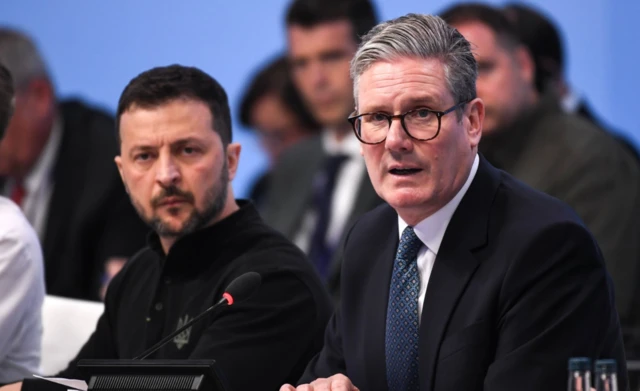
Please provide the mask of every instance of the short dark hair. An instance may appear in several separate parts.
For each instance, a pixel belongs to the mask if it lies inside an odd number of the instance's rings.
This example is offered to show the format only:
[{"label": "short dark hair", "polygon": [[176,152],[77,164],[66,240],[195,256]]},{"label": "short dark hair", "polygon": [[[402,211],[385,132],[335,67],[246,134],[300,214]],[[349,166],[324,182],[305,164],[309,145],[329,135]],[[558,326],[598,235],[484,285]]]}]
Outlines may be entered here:
[{"label": "short dark hair", "polygon": [[564,51],[562,39],[559,31],[549,17],[545,15],[541,11],[525,5],[512,3],[505,6],[503,10],[506,16],[511,23],[520,40],[529,50],[533,58],[536,69],[535,82],[537,90],[542,92],[549,81],[556,80],[562,77],[564,69]]},{"label": "short dark hair", "polygon": [[14,89],[13,80],[10,72],[4,65],[0,64],[0,138],[1,140],[12,116],[14,108]]},{"label": "short dark hair", "polygon": [[262,98],[270,94],[275,94],[299,121],[303,126],[305,130],[313,131],[318,130],[320,127],[306,108],[300,96],[294,86],[290,76],[288,61],[285,56],[279,56],[271,61],[254,76],[246,89],[241,100],[240,109],[240,118],[242,125],[249,127],[253,127],[252,120],[252,113],[257,102]]},{"label": "short dark hair", "polygon": [[212,127],[221,137],[224,147],[232,141],[232,130],[230,110],[227,95],[222,86],[212,77],[196,67],[188,67],[175,64],[173,65],[153,68],[140,74],[130,81],[123,91],[118,103],[116,124],[119,138],[119,125],[122,114],[135,105],[144,108],[150,108],[157,107],[175,100],[187,98],[203,102],[209,107],[213,120]]},{"label": "short dark hair", "polygon": [[376,11],[371,1],[367,0],[293,0],[288,9],[286,15],[286,26],[299,25],[309,29],[319,24],[343,20],[349,21],[353,28],[354,38],[357,43],[360,43],[362,37],[377,24]]},{"label": "short dark hair", "polygon": [[444,10],[440,15],[449,25],[460,24],[467,22],[479,22],[484,24],[492,30],[505,48],[512,49],[521,43],[517,34],[512,25],[500,9],[485,4],[477,3],[460,3]]}]

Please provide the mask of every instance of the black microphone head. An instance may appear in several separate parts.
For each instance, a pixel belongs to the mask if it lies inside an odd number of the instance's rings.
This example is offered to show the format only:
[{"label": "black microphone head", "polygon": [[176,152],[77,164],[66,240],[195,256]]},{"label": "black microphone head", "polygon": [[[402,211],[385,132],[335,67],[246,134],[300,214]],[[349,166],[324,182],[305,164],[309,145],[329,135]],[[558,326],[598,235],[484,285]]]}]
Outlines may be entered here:
[{"label": "black microphone head", "polygon": [[227,287],[223,296],[227,300],[228,306],[245,300],[254,294],[261,284],[261,275],[255,272],[248,272],[243,274],[232,281]]}]

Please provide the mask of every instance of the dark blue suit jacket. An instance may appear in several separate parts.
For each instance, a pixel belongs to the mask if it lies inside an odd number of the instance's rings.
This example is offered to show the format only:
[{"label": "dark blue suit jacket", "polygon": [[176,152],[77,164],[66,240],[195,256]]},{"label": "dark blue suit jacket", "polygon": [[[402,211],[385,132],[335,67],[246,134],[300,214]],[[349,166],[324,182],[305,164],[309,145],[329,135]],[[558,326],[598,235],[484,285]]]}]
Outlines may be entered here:
[{"label": "dark blue suit jacket", "polygon": [[[521,390],[564,390],[567,383],[567,361],[570,357],[615,358],[619,363],[619,387],[626,390],[627,379],[618,315],[615,309],[613,287],[597,243],[573,211],[560,201],[531,189],[481,158],[476,176],[453,216],[444,236],[428,285],[421,319],[419,357],[421,391],[477,390],[504,391]],[[385,323],[391,271],[399,236],[396,211],[385,204],[366,214],[356,222],[345,238],[342,277],[342,300],[326,331],[324,348],[310,363],[300,382],[304,382],[344,372],[361,391],[387,390],[385,358]]]}]

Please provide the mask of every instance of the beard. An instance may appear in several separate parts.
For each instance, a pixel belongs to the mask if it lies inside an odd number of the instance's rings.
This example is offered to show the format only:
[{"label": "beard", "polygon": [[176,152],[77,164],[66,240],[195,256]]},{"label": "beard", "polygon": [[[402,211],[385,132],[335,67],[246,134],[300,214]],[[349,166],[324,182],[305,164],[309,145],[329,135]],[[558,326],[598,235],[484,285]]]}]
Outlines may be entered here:
[{"label": "beard", "polygon": [[[229,177],[226,158],[225,158],[218,182],[213,184],[205,193],[203,203],[203,207],[200,211],[195,205],[195,198],[193,193],[182,190],[175,186],[165,187],[162,192],[151,200],[151,205],[154,211],[156,210],[163,200],[169,197],[177,197],[181,198],[193,206],[191,213],[182,224],[180,228],[175,228],[168,224],[159,216],[155,213],[150,217],[145,216],[142,206],[134,201],[133,203],[140,217],[161,237],[171,237],[178,238],[194,232],[203,228],[220,215],[225,206],[229,181]],[[172,211],[170,207],[169,213],[177,213],[177,209]]]}]

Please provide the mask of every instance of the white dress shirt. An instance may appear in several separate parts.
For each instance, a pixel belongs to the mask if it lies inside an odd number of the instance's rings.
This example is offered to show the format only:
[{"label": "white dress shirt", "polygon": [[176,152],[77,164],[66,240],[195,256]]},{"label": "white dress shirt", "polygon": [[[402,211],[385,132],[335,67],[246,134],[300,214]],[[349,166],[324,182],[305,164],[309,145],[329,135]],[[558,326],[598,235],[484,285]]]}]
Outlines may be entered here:
[{"label": "white dress shirt", "polygon": [[[46,226],[47,215],[54,184],[52,174],[61,142],[62,134],[62,123],[59,117],[54,123],[53,127],[48,140],[40,156],[32,169],[25,179],[23,185],[26,191],[26,194],[22,202],[21,208],[27,219],[35,229],[40,241],[44,241],[44,237]],[[15,182],[12,180],[8,180],[4,188],[4,195],[9,196],[13,189]]]},{"label": "white dress shirt", "polygon": [[[366,173],[364,161],[360,153],[360,143],[353,133],[348,133],[342,140],[338,141],[335,136],[335,132],[326,130],[322,134],[322,141],[325,152],[328,156],[343,154],[349,157],[340,167],[337,173],[335,185],[332,196],[331,207],[331,213],[327,230],[326,240],[329,245],[337,246],[353,209],[358,195],[358,190],[363,177]],[[316,225],[317,217],[315,211],[311,207],[303,217],[299,232],[294,239],[294,243],[306,253],[310,250],[311,238]]]},{"label": "white dress shirt", "polygon": [[0,196],[0,383],[15,382],[38,372],[41,349],[42,325],[41,309],[45,294],[42,252],[35,232],[18,207],[9,199]]},{"label": "white dress shirt", "polygon": [[[421,318],[424,300],[431,273],[443,238],[449,223],[454,213],[468,189],[476,174],[479,163],[479,157],[476,155],[469,175],[465,183],[454,197],[444,206],[436,212],[414,226],[414,231],[423,244],[418,253],[417,258],[417,264],[420,276],[420,287],[418,303],[419,320]],[[403,231],[409,225],[398,216],[399,235],[401,236]]]}]

